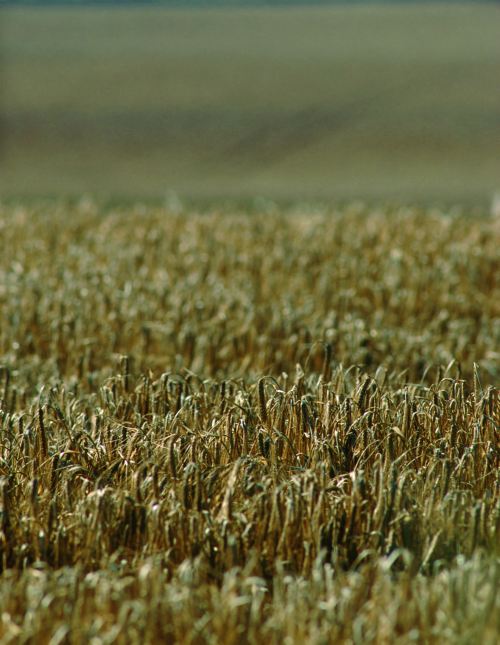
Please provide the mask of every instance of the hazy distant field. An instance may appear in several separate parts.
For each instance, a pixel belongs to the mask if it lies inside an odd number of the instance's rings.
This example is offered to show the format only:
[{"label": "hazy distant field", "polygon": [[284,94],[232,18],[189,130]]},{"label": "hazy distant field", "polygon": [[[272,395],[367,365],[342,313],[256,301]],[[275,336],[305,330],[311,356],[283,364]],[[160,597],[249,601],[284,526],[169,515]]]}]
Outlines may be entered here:
[{"label": "hazy distant field", "polygon": [[196,196],[255,195],[297,197],[318,196],[485,201],[500,181],[500,165],[496,159],[500,138],[498,71],[500,64],[500,44],[497,7],[368,7],[307,10],[173,11],[154,9],[2,10],[0,50],[2,91],[0,102],[2,125],[0,195],[95,192],[147,196],[162,195],[168,189]]}]

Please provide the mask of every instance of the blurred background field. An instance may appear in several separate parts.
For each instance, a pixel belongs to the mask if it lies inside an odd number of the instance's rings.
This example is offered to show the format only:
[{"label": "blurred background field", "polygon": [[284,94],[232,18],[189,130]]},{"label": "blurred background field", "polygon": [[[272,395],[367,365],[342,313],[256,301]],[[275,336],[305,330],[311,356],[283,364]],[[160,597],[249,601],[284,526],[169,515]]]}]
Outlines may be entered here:
[{"label": "blurred background field", "polygon": [[278,199],[350,198],[458,202],[487,204],[500,182],[500,83],[500,37],[498,7],[491,5],[420,5],[416,4],[282,9],[170,9],[155,7],[4,8],[0,13],[1,98],[0,197],[88,193],[138,198],[158,198],[171,191],[185,197],[204,198],[267,196]]}]

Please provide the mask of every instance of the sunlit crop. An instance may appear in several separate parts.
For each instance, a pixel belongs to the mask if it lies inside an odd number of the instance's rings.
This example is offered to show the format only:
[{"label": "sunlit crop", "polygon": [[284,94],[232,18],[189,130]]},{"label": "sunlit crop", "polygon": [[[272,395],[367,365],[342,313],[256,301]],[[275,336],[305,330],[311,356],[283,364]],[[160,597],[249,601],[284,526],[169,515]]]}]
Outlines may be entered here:
[{"label": "sunlit crop", "polygon": [[236,209],[176,212],[148,207],[99,208],[89,200],[76,204],[0,207],[0,366],[0,637],[3,643],[392,643],[496,643],[499,630],[499,405],[500,349],[499,227],[493,218],[430,209],[348,206],[337,210],[309,206],[281,209],[268,204],[252,213]]}]

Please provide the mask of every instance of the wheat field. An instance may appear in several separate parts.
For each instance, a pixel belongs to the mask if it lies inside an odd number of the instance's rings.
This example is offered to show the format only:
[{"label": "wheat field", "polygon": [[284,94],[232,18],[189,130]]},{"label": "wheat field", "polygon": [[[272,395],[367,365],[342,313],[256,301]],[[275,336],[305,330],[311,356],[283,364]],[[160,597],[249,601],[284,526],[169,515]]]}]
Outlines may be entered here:
[{"label": "wheat field", "polygon": [[80,202],[0,205],[0,366],[0,643],[191,643],[195,644],[284,643],[497,643],[500,628],[499,569],[500,482],[498,437],[500,356],[499,222],[490,217],[461,210],[351,204],[342,207],[257,205],[252,213],[242,209],[123,206],[106,207],[84,198]]}]

